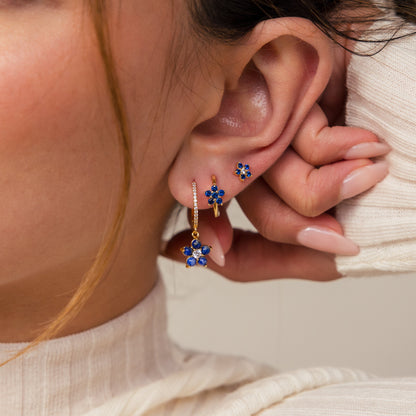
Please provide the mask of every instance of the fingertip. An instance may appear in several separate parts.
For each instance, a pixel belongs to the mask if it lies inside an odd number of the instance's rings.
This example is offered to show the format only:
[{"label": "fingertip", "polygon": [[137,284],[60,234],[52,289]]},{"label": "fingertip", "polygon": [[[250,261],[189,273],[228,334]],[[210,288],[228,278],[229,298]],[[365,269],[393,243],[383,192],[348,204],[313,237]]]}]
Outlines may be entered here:
[{"label": "fingertip", "polygon": [[298,232],[297,241],[303,246],[317,250],[342,255],[351,256],[359,254],[360,250],[358,246],[351,240],[336,232],[331,229],[322,227],[310,226]]},{"label": "fingertip", "polygon": [[362,167],[352,171],[344,180],[341,187],[340,196],[341,200],[347,199],[357,195],[367,190],[382,180],[388,173],[388,164],[384,160],[373,164]]},{"label": "fingertip", "polygon": [[218,246],[213,246],[211,251],[210,256],[211,260],[215,263],[220,267],[224,267],[225,265],[225,256],[223,252],[220,244],[216,245]]},{"label": "fingertip", "polygon": [[201,232],[201,240],[212,248],[209,254],[210,259],[220,267],[224,267],[225,263],[225,255],[223,246],[214,228],[206,224],[200,228]]},{"label": "fingertip", "polygon": [[366,158],[372,158],[381,156],[385,155],[391,151],[391,147],[385,143],[375,142],[367,142],[363,143],[357,144],[348,149],[344,155],[344,159],[349,160],[353,159]]},{"label": "fingertip", "polygon": [[215,219],[214,214],[211,210],[205,210],[200,212],[199,229],[200,233],[203,238],[207,239],[208,243],[212,244],[213,248],[217,246],[221,247],[221,253],[218,258],[221,264],[223,262],[219,258],[229,252],[232,245],[233,237],[233,230],[228,215],[227,210],[221,207],[220,212],[220,216]]}]

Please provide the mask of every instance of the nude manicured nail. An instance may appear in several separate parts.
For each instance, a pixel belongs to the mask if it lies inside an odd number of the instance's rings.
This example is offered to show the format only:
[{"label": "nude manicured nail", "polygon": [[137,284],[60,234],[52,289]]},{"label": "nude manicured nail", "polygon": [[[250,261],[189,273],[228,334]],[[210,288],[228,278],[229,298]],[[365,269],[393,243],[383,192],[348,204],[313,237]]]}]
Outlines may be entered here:
[{"label": "nude manicured nail", "polygon": [[382,161],[364,167],[359,168],[351,172],[344,180],[341,188],[340,197],[342,200],[350,198],[359,194],[367,190],[374,185],[379,182],[387,175],[388,171],[388,166],[386,162]]},{"label": "nude manicured nail", "polygon": [[219,240],[216,236],[217,235],[212,235],[210,243],[212,246],[209,256],[210,256],[211,260],[221,267],[225,266],[225,255]]},{"label": "nude manicured nail", "polygon": [[379,156],[384,155],[391,151],[391,147],[384,143],[374,142],[369,143],[364,143],[358,144],[352,147],[345,153],[344,158],[347,159],[370,158]]},{"label": "nude manicured nail", "polygon": [[328,228],[315,226],[311,226],[300,231],[297,236],[297,241],[304,246],[317,250],[342,255],[355,255],[359,253],[359,247],[351,240]]}]

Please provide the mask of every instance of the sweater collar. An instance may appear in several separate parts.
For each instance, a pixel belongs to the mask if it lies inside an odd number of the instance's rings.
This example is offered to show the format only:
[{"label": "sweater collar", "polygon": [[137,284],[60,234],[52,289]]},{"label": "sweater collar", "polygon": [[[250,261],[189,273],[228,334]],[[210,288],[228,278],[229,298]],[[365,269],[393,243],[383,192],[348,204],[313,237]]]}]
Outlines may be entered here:
[{"label": "sweater collar", "polygon": [[[167,335],[166,324],[165,290],[160,278],[154,289],[145,299],[128,312],[102,325],[84,332],[48,341],[42,344],[32,351],[0,368],[0,389],[2,397],[0,404],[0,415],[14,416],[30,414],[31,416],[50,415],[79,415],[106,402],[116,396],[164,377],[178,367],[177,352]],[[4,361],[17,351],[25,347],[27,343],[2,343],[0,347],[0,361]]]}]

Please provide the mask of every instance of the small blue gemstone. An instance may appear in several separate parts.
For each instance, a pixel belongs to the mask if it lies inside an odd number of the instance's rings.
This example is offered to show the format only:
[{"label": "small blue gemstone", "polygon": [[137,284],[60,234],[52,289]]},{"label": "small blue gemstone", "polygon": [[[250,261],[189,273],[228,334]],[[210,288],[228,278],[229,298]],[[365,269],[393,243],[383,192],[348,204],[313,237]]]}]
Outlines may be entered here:
[{"label": "small blue gemstone", "polygon": [[205,255],[209,254],[211,250],[209,246],[203,246],[201,250],[202,254]]},{"label": "small blue gemstone", "polygon": [[239,177],[243,180],[247,179],[246,178],[246,176],[244,175],[242,175]]},{"label": "small blue gemstone", "polygon": [[196,259],[193,257],[189,257],[186,261],[187,265],[191,267],[195,266],[196,264]]},{"label": "small blue gemstone", "polygon": [[224,190],[220,190],[218,193],[219,196],[221,197],[225,195],[225,191]]},{"label": "small blue gemstone", "polygon": [[211,189],[213,192],[217,192],[218,188],[216,185],[213,185],[211,188]]},{"label": "small blue gemstone", "polygon": [[216,201],[212,198],[211,197],[208,201],[209,206],[210,205],[213,205],[215,202]]},{"label": "small blue gemstone", "polygon": [[238,175],[240,175],[241,171],[238,169],[234,172]]},{"label": "small blue gemstone", "polygon": [[218,205],[221,205],[223,203],[223,199],[222,198],[218,198],[216,202],[217,202]]},{"label": "small blue gemstone", "polygon": [[218,197],[218,192],[217,194],[216,192],[212,194],[212,198],[216,200]]},{"label": "small blue gemstone", "polygon": [[249,165],[246,164],[244,167],[247,171],[248,170],[250,169]]},{"label": "small blue gemstone", "polygon": [[252,176],[251,172],[247,172],[247,177],[251,177]]},{"label": "small blue gemstone", "polygon": [[201,242],[199,240],[195,239],[194,239],[191,244],[194,249],[199,249],[201,246]]},{"label": "small blue gemstone", "polygon": [[205,193],[206,198],[207,197],[210,197],[211,195],[211,193],[208,189]]},{"label": "small blue gemstone", "polygon": [[208,265],[207,264],[207,259],[204,257],[200,257],[198,260],[199,265],[204,266]]},{"label": "small blue gemstone", "polygon": [[192,255],[192,251],[193,252],[191,248],[189,247],[184,247],[183,250],[183,254],[186,256],[188,256]]},{"label": "small blue gemstone", "polygon": [[242,163],[238,163],[237,167],[240,169],[244,168],[243,167],[243,164]]}]

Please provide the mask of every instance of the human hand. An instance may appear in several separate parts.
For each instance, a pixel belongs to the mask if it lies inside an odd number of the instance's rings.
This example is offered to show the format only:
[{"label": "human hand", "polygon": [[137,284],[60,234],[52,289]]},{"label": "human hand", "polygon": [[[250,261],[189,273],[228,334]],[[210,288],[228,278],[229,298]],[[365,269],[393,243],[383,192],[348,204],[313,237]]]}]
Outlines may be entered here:
[{"label": "human hand", "polygon": [[[337,64],[327,89],[321,98],[320,104],[316,103],[305,119],[290,147],[263,175],[255,180],[236,197],[245,214],[258,232],[254,233],[233,228],[228,218],[226,206],[221,209],[222,215],[214,219],[212,211],[200,210],[199,230],[205,244],[212,245],[210,268],[232,280],[241,281],[251,281],[281,278],[300,278],[314,280],[330,280],[340,277],[335,267],[334,254],[353,255],[359,253],[359,248],[351,241],[343,237],[342,227],[327,211],[342,201],[367,190],[383,179],[387,172],[387,165],[383,162],[373,163],[369,158],[381,156],[389,152],[389,147],[380,143],[375,135],[363,129],[339,126],[329,127],[328,117],[331,123],[342,118],[344,79],[342,59],[337,59]],[[179,248],[189,244],[189,230],[173,237],[168,243],[164,255],[183,262],[183,256]]]},{"label": "human hand", "polygon": [[[222,215],[215,219],[211,210],[201,210],[199,217],[199,231],[205,243],[213,246],[211,258],[216,262],[210,262],[209,267],[231,280],[242,281],[264,280],[289,277],[317,280],[329,280],[339,277],[335,267],[333,254],[355,255],[360,250],[353,242],[343,237],[341,225],[327,211],[343,200],[365,191],[381,180],[387,173],[387,165],[383,162],[373,163],[369,158],[383,155],[389,151],[388,146],[379,143],[375,135],[363,129],[337,126],[328,128],[326,116],[316,104],[302,125],[290,148],[281,157],[262,177],[258,178],[237,197],[240,207],[259,233],[233,229],[227,215],[226,206],[221,209]],[[185,231],[171,238],[166,248],[165,255],[178,260],[184,260],[179,248],[189,244],[189,231]]]}]

